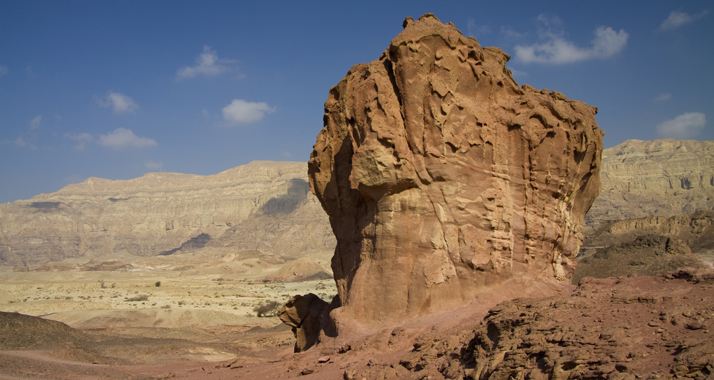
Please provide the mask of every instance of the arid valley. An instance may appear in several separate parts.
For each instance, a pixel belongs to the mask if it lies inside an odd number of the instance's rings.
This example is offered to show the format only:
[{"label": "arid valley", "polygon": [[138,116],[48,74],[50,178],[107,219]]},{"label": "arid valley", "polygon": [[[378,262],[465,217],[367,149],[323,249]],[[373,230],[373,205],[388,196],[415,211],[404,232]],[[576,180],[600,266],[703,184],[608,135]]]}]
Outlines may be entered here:
[{"label": "arid valley", "polygon": [[599,109],[555,91],[517,84],[506,64],[511,57],[499,48],[483,46],[429,12],[418,19],[405,18],[402,30],[375,61],[355,65],[329,93],[321,129],[308,162],[255,161],[212,175],[153,172],[128,180],[89,179],[28,199],[0,204],[0,379],[279,379],[286,378],[364,380],[415,379],[713,379],[714,367],[714,142],[685,139],[627,140],[606,150],[595,116]]}]

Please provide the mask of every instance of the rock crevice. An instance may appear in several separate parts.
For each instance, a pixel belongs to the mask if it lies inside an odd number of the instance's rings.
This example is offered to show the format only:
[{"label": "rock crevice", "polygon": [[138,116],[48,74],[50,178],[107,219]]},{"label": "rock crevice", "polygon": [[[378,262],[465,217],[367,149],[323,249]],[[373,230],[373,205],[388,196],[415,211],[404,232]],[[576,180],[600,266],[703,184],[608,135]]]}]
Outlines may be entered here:
[{"label": "rock crevice", "polygon": [[368,64],[355,65],[331,91],[325,104],[324,129],[319,133],[309,164],[310,185],[328,214],[338,242],[332,264],[344,312],[364,322],[394,320],[455,306],[473,297],[479,290],[515,276],[551,281],[566,281],[572,272],[573,259],[582,243],[582,219],[598,193],[602,135],[594,118],[597,109],[581,102],[570,100],[558,92],[518,86],[505,66],[509,56],[496,47],[482,48],[475,39],[463,36],[452,24],[443,24],[429,13],[416,21],[407,18],[404,31],[394,38],[380,58]]}]

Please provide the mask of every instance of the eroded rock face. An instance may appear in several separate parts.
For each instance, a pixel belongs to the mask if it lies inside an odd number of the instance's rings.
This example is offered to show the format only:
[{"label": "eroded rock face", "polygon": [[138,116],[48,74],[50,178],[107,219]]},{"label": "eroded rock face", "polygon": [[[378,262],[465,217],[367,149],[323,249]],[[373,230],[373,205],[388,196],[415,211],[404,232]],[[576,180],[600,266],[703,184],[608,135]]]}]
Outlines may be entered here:
[{"label": "eroded rock face", "polygon": [[309,164],[310,185],[327,212],[338,242],[332,264],[339,294],[344,304],[342,312],[364,322],[393,320],[455,306],[473,297],[479,290],[516,276],[551,281],[567,281],[582,240],[582,219],[598,194],[602,136],[594,117],[597,109],[582,102],[567,99],[562,93],[518,86],[505,66],[509,56],[496,47],[482,48],[475,39],[463,36],[452,24],[445,25],[428,13],[417,21],[405,20],[405,28],[377,61],[355,65],[331,91],[325,106],[324,128],[318,136]]},{"label": "eroded rock face", "polygon": [[313,346],[319,338],[322,327],[323,311],[328,307],[328,303],[319,298],[316,294],[310,293],[304,296],[300,295],[293,296],[278,312],[277,315],[282,322],[291,327],[296,339],[294,348],[294,352],[301,352]]},{"label": "eroded rock face", "polygon": [[647,141],[628,140],[614,147],[603,150],[602,158],[602,193],[592,207],[586,218],[586,224],[596,227],[603,221],[642,218],[653,216],[666,217],[693,213],[699,210],[714,210],[714,141],[704,141],[663,139]]},{"label": "eroded rock face", "polygon": [[92,258],[111,259],[127,255],[144,256],[168,255],[178,252],[207,251],[229,247],[233,252],[255,250],[272,255],[295,258],[308,254],[328,257],[335,244],[327,219],[316,198],[310,193],[304,163],[258,161],[209,176],[173,173],[148,173],[142,177],[129,180],[112,180],[91,178],[81,183],[67,186],[57,192],[0,205],[0,265],[34,266],[70,258]]}]

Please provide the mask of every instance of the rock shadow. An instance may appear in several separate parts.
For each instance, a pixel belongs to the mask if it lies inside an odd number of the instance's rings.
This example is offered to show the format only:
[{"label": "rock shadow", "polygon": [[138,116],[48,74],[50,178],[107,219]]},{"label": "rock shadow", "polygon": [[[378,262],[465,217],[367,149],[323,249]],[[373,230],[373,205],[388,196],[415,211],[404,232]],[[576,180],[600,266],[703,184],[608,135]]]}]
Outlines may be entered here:
[{"label": "rock shadow", "polygon": [[289,182],[286,194],[281,196],[272,198],[260,208],[260,213],[264,215],[273,216],[290,214],[303,204],[307,199],[307,195],[310,190],[308,182],[302,179],[296,178],[292,178]]},{"label": "rock shadow", "polygon": [[199,249],[205,247],[211,239],[211,235],[204,233],[202,233],[182,243],[180,247],[165,251],[158,254],[164,256],[174,254],[180,250],[195,249]]}]

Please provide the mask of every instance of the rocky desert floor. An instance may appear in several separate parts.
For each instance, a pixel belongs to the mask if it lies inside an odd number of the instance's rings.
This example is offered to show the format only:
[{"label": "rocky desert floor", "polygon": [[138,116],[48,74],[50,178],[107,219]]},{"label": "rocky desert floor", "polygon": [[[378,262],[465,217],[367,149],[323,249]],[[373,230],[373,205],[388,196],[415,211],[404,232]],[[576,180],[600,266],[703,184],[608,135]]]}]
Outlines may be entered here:
[{"label": "rocky desert floor", "polygon": [[[576,371],[605,378],[625,378],[638,371],[664,379],[681,372],[682,377],[698,378],[713,365],[710,346],[712,277],[690,279],[686,273],[675,278],[632,277],[591,282],[583,288],[539,288],[525,283],[492,290],[458,310],[433,316],[426,320],[404,321],[403,325],[366,328],[355,325],[345,335],[302,353],[293,354],[294,334],[275,317],[258,317],[254,309],[271,301],[283,303],[292,295],[314,293],[328,300],[336,292],[330,279],[294,282],[268,282],[264,281],[286,265],[256,260],[217,264],[204,258],[204,265],[162,265],[133,262],[133,269],[121,271],[76,270],[15,272],[9,267],[0,272],[0,332],[0,379],[265,379],[288,378],[322,379],[457,378],[473,378],[485,362],[496,372],[515,372],[509,352],[521,352],[538,367],[543,356],[543,372]],[[491,324],[517,326],[510,322],[495,322],[497,317],[524,318],[523,309],[538,321],[538,315],[554,314],[544,320],[562,320],[571,323],[533,330],[549,332],[542,337],[526,333],[541,342],[542,355],[516,337],[503,342],[522,342],[512,347],[486,344],[487,350],[474,349],[480,330],[489,331]],[[578,330],[580,325],[587,325],[595,340],[586,342],[561,340],[550,337]],[[579,354],[588,344],[596,348],[588,354],[598,361],[580,361],[565,354],[572,345]],[[501,302],[510,298],[508,289],[530,287],[532,299]],[[614,341],[607,330],[615,328],[625,331],[628,338]],[[655,367],[649,361],[656,351],[660,356]],[[513,309],[513,316],[498,311]],[[552,307],[572,304],[578,307]]]}]

